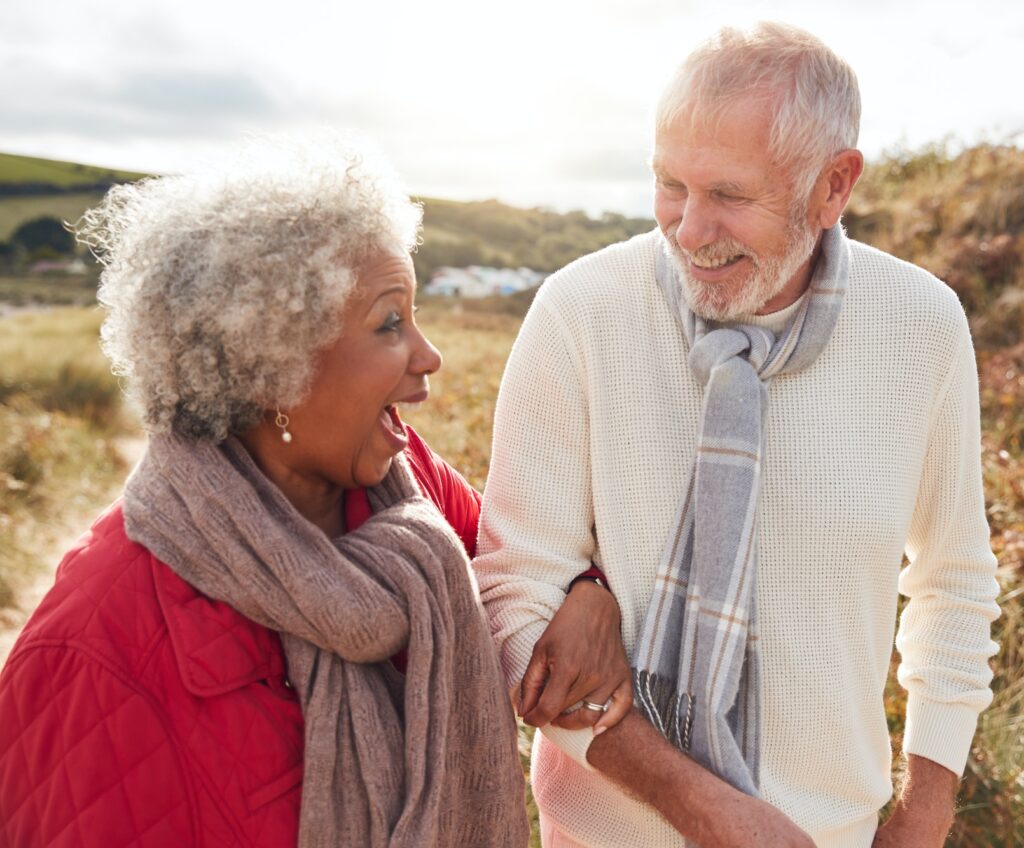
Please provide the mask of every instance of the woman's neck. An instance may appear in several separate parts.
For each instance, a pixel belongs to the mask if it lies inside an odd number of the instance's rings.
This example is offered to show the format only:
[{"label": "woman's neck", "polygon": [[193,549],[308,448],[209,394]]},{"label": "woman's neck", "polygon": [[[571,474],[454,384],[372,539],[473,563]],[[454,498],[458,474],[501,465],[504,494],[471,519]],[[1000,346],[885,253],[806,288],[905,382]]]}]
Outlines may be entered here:
[{"label": "woman's neck", "polygon": [[239,439],[263,474],[273,483],[300,514],[331,538],[337,537],[345,532],[344,505],[344,489],[320,477],[296,469],[278,443],[279,439],[276,432],[266,433],[261,425],[240,435]]}]

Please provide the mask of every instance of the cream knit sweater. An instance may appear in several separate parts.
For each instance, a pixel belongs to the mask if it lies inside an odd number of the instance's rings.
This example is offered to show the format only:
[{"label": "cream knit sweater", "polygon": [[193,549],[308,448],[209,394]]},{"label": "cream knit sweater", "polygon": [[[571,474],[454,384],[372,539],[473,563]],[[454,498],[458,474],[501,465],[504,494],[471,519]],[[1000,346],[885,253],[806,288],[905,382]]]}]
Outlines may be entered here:
[{"label": "cream knit sweater", "polygon": [[[762,496],[757,597],[763,660],[762,788],[764,796],[810,833],[821,848],[870,848],[879,809],[891,796],[889,739],[882,698],[896,623],[897,590],[909,598],[896,641],[902,659],[898,679],[909,692],[904,749],[962,772],[979,712],[990,702],[990,622],[999,614],[980,476],[977,377],[966,319],[952,291],[923,270],[850,240],[851,276],[841,316],[827,349],[806,372],[778,377],[771,386]],[[595,560],[604,570],[621,608],[624,645],[631,654],[648,605],[658,561],[690,469],[702,394],[687,365],[687,343],[653,276],[659,234],[655,231],[580,259],[547,280],[526,318],[507,365],[496,410],[492,461],[485,493],[476,566],[483,598],[508,682],[518,683],[538,637],[562,601],[569,581]],[[533,749],[533,788],[541,810],[565,835],[594,848],[681,846],[683,841],[656,811],[625,796],[585,761],[591,733],[545,728]]]}]

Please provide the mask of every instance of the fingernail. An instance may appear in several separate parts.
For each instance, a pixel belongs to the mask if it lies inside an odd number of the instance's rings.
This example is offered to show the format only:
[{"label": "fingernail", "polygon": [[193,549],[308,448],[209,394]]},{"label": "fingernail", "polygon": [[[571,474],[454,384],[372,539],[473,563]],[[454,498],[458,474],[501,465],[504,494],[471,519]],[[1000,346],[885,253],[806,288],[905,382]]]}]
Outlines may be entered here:
[{"label": "fingernail", "polygon": [[602,726],[598,727],[595,727],[594,732],[595,737],[600,735],[606,731],[608,727]]}]

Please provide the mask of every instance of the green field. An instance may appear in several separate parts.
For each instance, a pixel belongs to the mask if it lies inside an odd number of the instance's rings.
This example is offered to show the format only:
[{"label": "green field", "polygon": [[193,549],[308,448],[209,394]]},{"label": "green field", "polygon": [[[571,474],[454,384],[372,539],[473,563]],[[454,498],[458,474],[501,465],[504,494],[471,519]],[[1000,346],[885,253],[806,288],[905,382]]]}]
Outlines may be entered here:
[{"label": "green field", "polygon": [[0,241],[8,239],[21,223],[40,217],[50,216],[73,224],[85,210],[99,203],[103,196],[102,192],[74,192],[60,194],[13,196],[0,196]]}]

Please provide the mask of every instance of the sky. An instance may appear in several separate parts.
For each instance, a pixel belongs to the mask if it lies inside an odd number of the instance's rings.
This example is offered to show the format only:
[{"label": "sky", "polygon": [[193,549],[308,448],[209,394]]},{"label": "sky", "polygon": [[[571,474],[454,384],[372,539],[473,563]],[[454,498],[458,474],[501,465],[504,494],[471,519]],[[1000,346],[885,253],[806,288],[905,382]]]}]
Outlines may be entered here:
[{"label": "sky", "polygon": [[236,2],[225,0],[0,0],[0,150],[157,173],[177,172],[215,155],[246,132],[286,132],[335,127],[362,133],[385,152],[414,194],[459,199],[496,198],[519,205],[650,215],[651,182],[646,162],[651,150],[653,106],[663,85],[690,49],[723,25],[745,26],[762,19],[780,20],[812,31],[852,64],[860,80],[863,105],[860,146],[869,159],[935,142],[1024,141],[1024,1],[1002,0],[823,3],[819,0],[775,0],[771,3],[694,0],[390,0],[287,0]]}]

